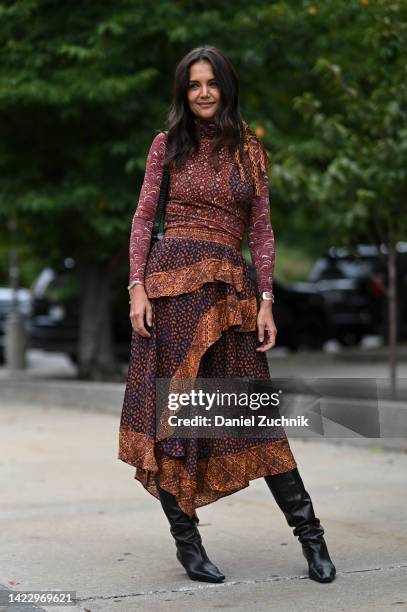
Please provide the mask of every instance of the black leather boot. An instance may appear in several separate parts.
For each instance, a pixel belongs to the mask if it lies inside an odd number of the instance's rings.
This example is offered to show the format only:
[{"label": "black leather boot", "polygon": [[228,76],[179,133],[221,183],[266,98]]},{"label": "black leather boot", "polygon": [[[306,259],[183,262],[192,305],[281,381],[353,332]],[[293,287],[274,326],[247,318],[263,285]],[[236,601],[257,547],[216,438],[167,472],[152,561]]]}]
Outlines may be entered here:
[{"label": "black leather boot", "polygon": [[328,551],[323,535],[324,531],[319,519],[315,517],[313,506],[310,496],[305,488],[297,467],[285,473],[270,475],[265,477],[266,482],[272,493],[278,505],[283,512],[289,525],[295,528],[293,532],[302,545],[303,553],[308,562],[310,578],[319,582],[330,582],[335,579],[336,569],[331,560]]},{"label": "black leather boot", "polygon": [[198,518],[195,514],[192,519],[184,512],[180,508],[175,496],[160,487],[157,481],[156,483],[162,507],[170,524],[170,530],[175,540],[177,550],[176,557],[183,566],[189,577],[193,580],[218,583],[223,581],[225,577],[215,565],[210,561],[202,544],[201,537],[196,525]]}]

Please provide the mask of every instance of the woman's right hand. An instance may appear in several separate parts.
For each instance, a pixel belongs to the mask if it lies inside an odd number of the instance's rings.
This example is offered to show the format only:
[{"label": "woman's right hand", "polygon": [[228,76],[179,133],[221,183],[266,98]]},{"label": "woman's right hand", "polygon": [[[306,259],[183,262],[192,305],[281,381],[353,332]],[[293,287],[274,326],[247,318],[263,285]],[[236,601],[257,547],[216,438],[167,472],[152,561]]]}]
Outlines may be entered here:
[{"label": "woman's right hand", "polygon": [[130,318],[132,327],[134,331],[143,337],[149,338],[152,335],[146,330],[144,318],[145,316],[147,325],[151,327],[153,322],[153,313],[151,304],[144,289],[144,285],[136,284],[130,290]]}]

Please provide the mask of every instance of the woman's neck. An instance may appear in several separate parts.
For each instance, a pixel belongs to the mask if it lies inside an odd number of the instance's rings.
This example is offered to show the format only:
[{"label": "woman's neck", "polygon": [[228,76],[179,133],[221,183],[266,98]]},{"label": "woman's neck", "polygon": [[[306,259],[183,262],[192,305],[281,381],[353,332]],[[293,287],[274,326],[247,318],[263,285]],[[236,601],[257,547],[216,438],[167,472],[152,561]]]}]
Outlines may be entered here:
[{"label": "woman's neck", "polygon": [[215,120],[211,119],[204,119],[195,115],[194,121],[197,128],[198,132],[201,136],[214,136],[216,132],[217,125]]}]

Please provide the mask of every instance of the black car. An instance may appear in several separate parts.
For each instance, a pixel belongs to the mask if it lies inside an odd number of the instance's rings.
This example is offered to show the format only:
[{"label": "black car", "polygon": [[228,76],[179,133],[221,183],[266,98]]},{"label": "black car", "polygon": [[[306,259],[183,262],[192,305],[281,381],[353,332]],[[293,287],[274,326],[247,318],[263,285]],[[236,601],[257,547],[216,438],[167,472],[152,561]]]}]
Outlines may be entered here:
[{"label": "black car", "polygon": [[[75,363],[77,358],[79,327],[79,288],[75,271],[75,262],[68,257],[60,269],[45,268],[34,283],[32,288],[33,300],[33,313],[30,323],[30,346],[50,351],[67,353]],[[278,332],[276,345],[294,350],[304,347],[320,349],[332,335],[324,299],[312,283],[297,283],[290,287],[275,279],[274,284],[275,303],[273,307],[273,314]],[[131,326],[129,316],[127,292],[124,281],[120,286],[120,291],[114,292],[117,297],[112,303],[113,315],[113,330],[114,344],[117,358],[126,361],[129,357],[131,334]],[[255,281],[255,269],[249,264],[250,273]]]},{"label": "black car", "polygon": [[[358,245],[353,252],[344,248],[330,248],[328,252],[316,261],[310,273],[309,280],[314,283],[320,293],[324,296],[336,338],[345,345],[358,344],[365,334],[381,335],[386,338],[388,317],[386,293],[387,279],[387,252],[385,246],[381,247],[382,257],[374,245]],[[397,278],[399,314],[399,338],[407,337],[407,316],[406,309],[407,287],[407,243],[398,243],[397,248],[398,274]]]}]

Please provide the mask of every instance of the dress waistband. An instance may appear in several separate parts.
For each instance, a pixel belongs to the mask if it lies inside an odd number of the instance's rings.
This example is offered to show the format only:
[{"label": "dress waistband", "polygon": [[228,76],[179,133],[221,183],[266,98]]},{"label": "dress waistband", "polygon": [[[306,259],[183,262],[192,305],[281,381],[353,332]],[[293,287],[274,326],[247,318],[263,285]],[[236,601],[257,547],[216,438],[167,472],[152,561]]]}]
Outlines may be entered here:
[{"label": "dress waistband", "polygon": [[209,228],[177,226],[171,226],[164,230],[164,238],[189,238],[217,242],[241,250],[242,240],[232,235],[227,232],[223,232],[220,230]]}]

